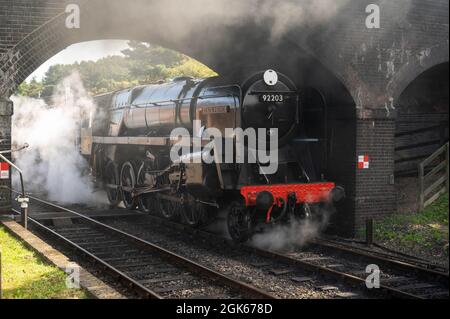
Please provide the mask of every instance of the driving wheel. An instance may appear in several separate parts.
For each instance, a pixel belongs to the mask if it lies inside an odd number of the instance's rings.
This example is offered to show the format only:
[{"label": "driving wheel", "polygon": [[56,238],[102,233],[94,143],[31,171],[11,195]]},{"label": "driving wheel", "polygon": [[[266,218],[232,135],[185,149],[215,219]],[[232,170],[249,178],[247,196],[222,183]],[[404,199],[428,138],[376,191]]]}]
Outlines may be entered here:
[{"label": "driving wheel", "polygon": [[239,202],[233,202],[230,207],[227,218],[228,231],[232,239],[237,242],[244,242],[250,239],[253,234],[253,231],[251,215],[249,209]]},{"label": "driving wheel", "polygon": [[136,183],[136,177],[134,168],[131,162],[125,162],[122,166],[120,177],[121,184],[122,198],[124,204],[127,209],[134,209],[136,206],[136,202],[132,192],[134,190]]},{"label": "driving wheel", "polygon": [[[142,194],[137,197],[137,203],[139,210],[145,213],[151,214],[155,214],[157,212],[158,208],[156,202],[156,196],[152,194]],[[147,165],[144,161],[142,161],[137,174],[137,186],[140,187],[144,186],[146,178],[145,174],[147,170],[148,166]]]},{"label": "driving wheel", "polygon": [[105,172],[105,181],[104,179],[106,191],[109,203],[113,207],[117,206],[120,202],[120,193],[118,189],[119,183],[119,176],[117,166],[114,162],[109,162],[106,167]]}]

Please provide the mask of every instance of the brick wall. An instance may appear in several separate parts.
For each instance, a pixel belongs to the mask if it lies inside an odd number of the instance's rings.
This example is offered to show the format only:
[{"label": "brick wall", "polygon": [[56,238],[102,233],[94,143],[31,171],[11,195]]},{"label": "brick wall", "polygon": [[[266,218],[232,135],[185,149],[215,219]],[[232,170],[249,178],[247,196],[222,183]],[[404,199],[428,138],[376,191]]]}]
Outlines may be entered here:
[{"label": "brick wall", "polygon": [[38,27],[46,22],[53,17],[64,10],[65,1],[49,0],[0,0],[0,54],[5,52],[10,49],[26,36]]},{"label": "brick wall", "polygon": [[[0,151],[9,150],[11,147],[11,117],[13,109],[12,102],[6,99],[0,98]],[[4,187],[11,187],[11,179],[0,179],[0,214],[5,213],[10,214],[11,200],[11,194],[10,190]],[[10,159],[9,153],[6,157]]]},{"label": "brick wall", "polygon": [[355,186],[355,231],[364,226],[366,218],[380,218],[396,212],[396,198],[394,174],[395,120],[396,113],[387,114],[384,110],[374,110],[368,111],[360,111],[356,123],[357,138],[356,143],[356,156],[365,155],[369,156],[369,169],[364,169],[356,168]]}]

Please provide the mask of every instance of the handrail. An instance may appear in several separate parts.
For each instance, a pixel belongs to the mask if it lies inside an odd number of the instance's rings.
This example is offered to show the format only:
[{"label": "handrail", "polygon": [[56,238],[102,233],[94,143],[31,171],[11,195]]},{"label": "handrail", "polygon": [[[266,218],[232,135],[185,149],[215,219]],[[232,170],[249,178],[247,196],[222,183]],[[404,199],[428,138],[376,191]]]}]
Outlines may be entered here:
[{"label": "handrail", "polygon": [[[440,147],[448,141],[446,130],[449,124],[448,120],[440,120],[439,124],[435,125],[402,131],[395,134],[395,137],[399,139],[399,143],[395,147],[395,153],[399,152],[398,157],[395,161],[396,167],[395,172],[396,176],[408,176],[417,174],[417,163],[418,163],[426,159],[432,154],[427,151],[423,154],[420,150],[426,148],[427,150],[432,149],[435,147]],[[428,137],[420,135],[427,132],[433,135],[433,137],[428,136]],[[410,137],[404,141],[401,137]],[[415,123],[415,122],[406,121],[403,123]],[[416,135],[417,135],[417,138],[411,138]],[[417,123],[423,123],[421,120]],[[405,151],[408,153],[401,153]],[[396,166],[400,163],[399,167]],[[416,155],[420,153],[421,155]]]},{"label": "handrail", "polygon": [[439,156],[443,154],[448,148],[449,146],[449,142],[441,147],[421,163],[425,166],[429,164]]},{"label": "handrail", "polygon": [[[419,189],[419,211],[421,211],[438,199],[440,195],[444,194],[445,192],[449,192],[449,144],[448,142],[441,147],[418,165]],[[426,167],[439,158],[440,157],[445,157],[435,166],[429,172],[425,173]],[[426,186],[426,184],[430,178],[433,178],[431,185]],[[445,168],[445,173],[439,175],[438,173],[444,170]]]},{"label": "handrail", "polygon": [[6,153],[7,152],[0,152],[0,159],[4,160],[7,163],[12,167],[17,170],[20,176],[21,186],[22,196],[25,197],[25,193],[23,179],[23,174],[22,170],[9,160],[2,154]]},{"label": "handrail", "polygon": [[12,167],[18,172],[20,176],[21,188],[21,193],[22,193],[17,199],[17,200],[21,205],[21,212],[22,210],[21,219],[21,223],[24,228],[27,229],[28,215],[28,204],[29,200],[26,196],[24,185],[23,176],[23,171],[3,155],[4,154],[16,152],[24,149],[29,147],[28,143],[25,143],[23,146],[18,149],[12,150],[1,151],[0,154],[0,159],[4,160],[7,163]]}]

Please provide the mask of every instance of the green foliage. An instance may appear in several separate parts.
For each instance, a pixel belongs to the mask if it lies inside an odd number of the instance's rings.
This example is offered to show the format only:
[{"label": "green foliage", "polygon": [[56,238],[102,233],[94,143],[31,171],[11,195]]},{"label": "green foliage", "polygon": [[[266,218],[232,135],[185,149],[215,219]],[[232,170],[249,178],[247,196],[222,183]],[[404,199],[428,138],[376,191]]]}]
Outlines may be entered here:
[{"label": "green foliage", "polygon": [[183,60],[184,56],[177,52],[157,46],[152,45],[136,41],[130,41],[128,44],[130,48],[122,51],[125,56],[132,61],[154,66],[159,65],[163,65],[169,68],[174,66],[178,64]]},{"label": "green foliage", "polygon": [[43,84],[46,86],[55,86],[64,78],[70,75],[73,71],[77,69],[77,64],[69,65],[64,65],[58,64],[50,67],[47,72],[46,72],[43,80]]},{"label": "green foliage", "polygon": [[33,252],[27,249],[22,242],[14,238],[5,230],[3,226],[0,226],[0,247],[2,262],[2,297],[8,299],[12,298],[25,299],[42,299],[55,298],[59,299],[76,298],[87,298],[86,292],[78,289],[68,289],[65,284],[66,274],[57,268],[46,263],[37,255]]},{"label": "green foliage", "polygon": [[57,84],[75,70],[79,72],[85,87],[93,95],[117,90],[141,84],[155,83],[160,80],[164,80],[180,76],[203,77],[209,77],[217,75],[212,70],[197,61],[172,50],[165,49],[161,47],[135,41],[128,42],[130,48],[122,51],[124,56],[109,56],[96,61],[85,61],[68,65],[54,65],[49,68],[41,83],[34,79],[29,83],[24,82],[20,86],[17,93],[21,95],[33,97],[46,96],[50,96]]},{"label": "green foliage", "polygon": [[168,74],[171,79],[178,76],[189,76],[195,78],[206,78],[210,77],[217,76],[217,73],[206,67],[195,60],[189,58],[185,58],[180,64],[168,70]]},{"label": "green foliage", "polygon": [[442,247],[448,243],[449,233],[448,227],[449,211],[448,193],[439,198],[439,200],[420,213],[409,215],[396,215],[388,217],[375,223],[375,236],[378,241],[389,242],[407,249],[411,249],[419,247],[428,248],[437,246]]},{"label": "green foliage", "polygon": [[178,65],[183,59],[183,55],[176,52],[159,47],[135,41],[130,41],[129,43],[130,49],[123,50],[122,52],[125,56],[125,58],[130,64],[130,73],[141,81],[148,82],[156,81],[167,77],[168,73],[167,69]]},{"label": "green foliage", "polygon": [[38,82],[34,77],[29,83],[25,82],[24,82],[19,86],[18,91],[19,95],[27,96],[35,98],[39,98],[43,90],[44,86],[41,82]]}]

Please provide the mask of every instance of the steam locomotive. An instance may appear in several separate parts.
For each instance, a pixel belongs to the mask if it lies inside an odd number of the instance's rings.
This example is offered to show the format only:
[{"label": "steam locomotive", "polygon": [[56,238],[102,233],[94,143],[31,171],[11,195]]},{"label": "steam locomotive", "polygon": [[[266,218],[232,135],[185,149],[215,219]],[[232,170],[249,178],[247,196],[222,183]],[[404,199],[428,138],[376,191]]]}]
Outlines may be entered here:
[{"label": "steam locomotive", "polygon": [[[266,70],[255,74],[239,85],[226,84],[222,78],[195,79],[187,77],[174,78],[171,82],[140,86],[96,96],[97,111],[93,114],[84,114],[81,124],[81,153],[88,159],[95,180],[105,188],[111,205],[115,206],[121,202],[129,209],[137,209],[149,213],[158,213],[170,220],[180,219],[189,225],[196,227],[207,224],[216,218],[219,211],[225,211],[229,233],[233,240],[241,242],[248,240],[259,228],[280,223],[286,223],[295,218],[321,218],[321,207],[344,197],[344,190],[333,183],[317,177],[308,157],[308,145],[302,142],[302,106],[297,88],[288,77],[273,70]],[[246,136],[240,139],[243,145],[244,155],[239,162],[233,154],[232,161],[225,161],[223,153],[218,149],[208,150],[214,160],[210,162],[192,160],[203,156],[207,145],[212,140],[201,133],[212,127],[219,133],[222,147],[229,141],[236,142],[239,138],[236,129],[247,130],[255,129],[258,145],[272,142],[276,131],[276,169],[273,173],[263,169],[267,164],[262,161]],[[182,137],[174,138],[172,132],[180,127],[192,137],[186,146],[191,151],[175,160],[170,153]],[[200,143],[196,150],[193,144],[196,138]],[[237,152],[237,147],[234,142],[230,150]]]}]

